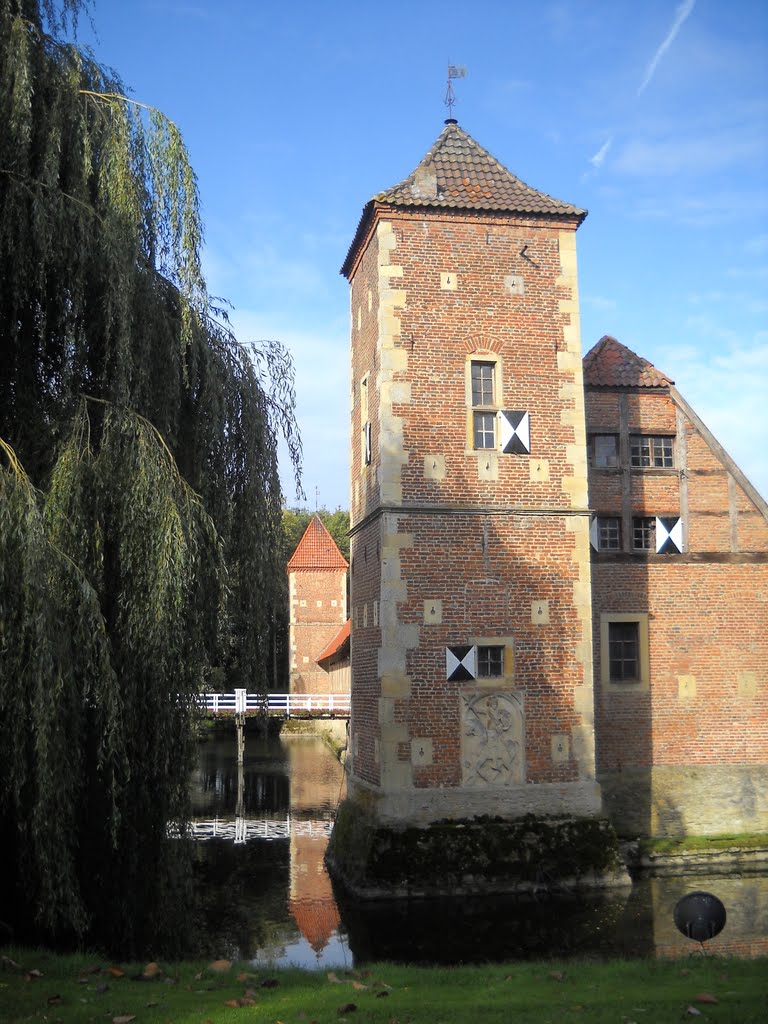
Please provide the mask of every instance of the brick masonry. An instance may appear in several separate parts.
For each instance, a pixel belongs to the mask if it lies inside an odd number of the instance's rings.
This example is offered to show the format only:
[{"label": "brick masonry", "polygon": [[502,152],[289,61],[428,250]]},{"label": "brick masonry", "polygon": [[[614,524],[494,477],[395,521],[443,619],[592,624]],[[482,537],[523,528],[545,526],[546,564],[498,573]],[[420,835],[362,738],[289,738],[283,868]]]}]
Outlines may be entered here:
[{"label": "brick masonry", "polygon": [[[398,826],[487,813],[513,817],[522,813],[600,815],[604,806],[622,832],[650,834],[768,829],[768,509],[673,387],[585,387],[579,331],[575,236],[580,217],[409,207],[371,202],[345,266],[351,285],[351,542],[352,696],[350,797],[381,822]],[[528,413],[531,450],[514,455],[474,446],[471,363],[493,368],[493,410]],[[644,679],[615,683],[606,664],[605,621],[611,616],[642,620]],[[488,678],[448,680],[445,649],[462,644],[502,649],[503,671]],[[632,549],[633,518],[681,518],[682,551],[664,555]],[[630,435],[673,437],[674,463],[667,469],[630,469]],[[595,552],[589,542],[593,514],[620,521],[620,549]],[[619,466],[590,466],[592,434],[616,434]]]}]

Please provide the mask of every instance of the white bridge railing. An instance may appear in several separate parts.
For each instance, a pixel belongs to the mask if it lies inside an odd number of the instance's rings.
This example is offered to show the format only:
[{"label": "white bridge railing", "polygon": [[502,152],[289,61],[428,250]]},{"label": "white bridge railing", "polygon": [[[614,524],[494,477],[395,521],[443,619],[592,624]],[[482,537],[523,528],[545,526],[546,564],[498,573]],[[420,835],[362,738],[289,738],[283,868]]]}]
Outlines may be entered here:
[{"label": "white bridge railing", "polygon": [[319,838],[328,839],[334,826],[331,820],[294,820],[248,819],[240,816],[233,819],[192,820],[190,827],[190,834],[195,841],[204,841],[214,839],[225,839],[240,844],[256,839],[271,841],[288,839],[292,836]]},{"label": "white bridge railing", "polygon": [[206,710],[215,714],[224,713],[239,713],[258,712],[286,717],[305,716],[309,714],[322,714],[343,717],[348,717],[350,712],[350,697],[349,693],[321,694],[263,694],[249,693],[243,688],[230,693],[211,693],[201,694],[199,700]]}]

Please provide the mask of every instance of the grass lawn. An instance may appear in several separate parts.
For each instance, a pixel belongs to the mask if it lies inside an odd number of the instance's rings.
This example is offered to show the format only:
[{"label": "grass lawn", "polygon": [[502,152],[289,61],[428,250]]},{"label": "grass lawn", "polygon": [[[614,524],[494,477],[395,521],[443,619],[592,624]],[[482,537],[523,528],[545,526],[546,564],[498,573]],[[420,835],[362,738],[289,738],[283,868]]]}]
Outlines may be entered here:
[{"label": "grass lawn", "polygon": [[477,967],[421,968],[383,964],[348,971],[314,972],[286,969],[271,971],[228,962],[163,964],[111,964],[88,954],[64,956],[37,950],[7,948],[0,951],[0,1022],[82,1022],[206,1024],[254,1023],[308,1024],[347,1021],[362,1024],[491,1024],[497,1022],[516,1024],[662,1024],[689,1021],[764,1024],[768,1019],[768,959],[746,961],[693,954],[685,960],[525,962]]}]

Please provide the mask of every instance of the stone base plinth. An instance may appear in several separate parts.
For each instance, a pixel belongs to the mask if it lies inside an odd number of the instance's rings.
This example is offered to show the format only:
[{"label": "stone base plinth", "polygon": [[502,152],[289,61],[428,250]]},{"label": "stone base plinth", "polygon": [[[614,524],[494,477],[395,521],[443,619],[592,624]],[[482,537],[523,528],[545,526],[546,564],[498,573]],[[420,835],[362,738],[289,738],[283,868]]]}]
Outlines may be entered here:
[{"label": "stone base plinth", "polygon": [[336,881],[361,898],[435,897],[445,895],[555,891],[559,889],[590,888],[630,884],[629,877],[619,857],[616,835],[608,822],[602,819],[569,817],[549,818],[532,815],[509,819],[485,817],[434,822],[426,826],[396,827],[381,822],[358,804],[348,800],[340,806],[326,856],[327,867]]}]

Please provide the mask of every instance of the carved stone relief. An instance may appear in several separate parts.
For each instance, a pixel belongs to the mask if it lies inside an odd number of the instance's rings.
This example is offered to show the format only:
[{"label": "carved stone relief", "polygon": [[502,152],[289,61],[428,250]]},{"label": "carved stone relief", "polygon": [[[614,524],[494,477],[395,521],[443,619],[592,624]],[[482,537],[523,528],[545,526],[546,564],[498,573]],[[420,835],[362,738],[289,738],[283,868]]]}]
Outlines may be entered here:
[{"label": "carved stone relief", "polygon": [[467,694],[461,696],[462,728],[462,785],[472,787],[519,785],[524,782],[524,723],[522,701],[518,694],[508,693]]}]

